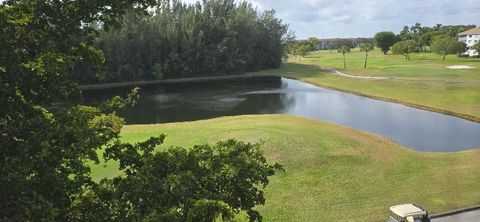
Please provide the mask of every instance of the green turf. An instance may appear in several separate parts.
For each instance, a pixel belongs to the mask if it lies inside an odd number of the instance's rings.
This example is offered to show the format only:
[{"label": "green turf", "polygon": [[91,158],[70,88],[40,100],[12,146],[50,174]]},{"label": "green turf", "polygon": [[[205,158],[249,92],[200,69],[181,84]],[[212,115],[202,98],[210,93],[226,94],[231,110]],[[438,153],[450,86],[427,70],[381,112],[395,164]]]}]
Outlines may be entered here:
[{"label": "green turf", "polygon": [[[281,163],[286,168],[286,173],[274,176],[266,190],[266,205],[259,208],[266,221],[385,221],[389,206],[397,204],[413,202],[424,206],[434,213],[468,206],[480,203],[480,160],[480,150],[451,153],[428,153],[414,152],[381,137],[351,129],[319,121],[284,115],[256,115],[248,116],[225,117],[201,121],[151,125],[136,125],[126,126],[122,132],[122,140],[130,142],[137,142],[164,132],[167,136],[163,147],[175,145],[188,147],[196,144],[211,143],[231,137],[250,142],[264,140],[263,149],[269,161]],[[92,169],[96,179],[118,174],[109,163],[107,168],[95,165]]]},{"label": "green turf", "polygon": [[[400,55],[384,55],[377,50],[369,53],[368,67],[364,70],[363,65],[365,53],[354,49],[351,53],[346,54],[347,68],[343,70],[343,59],[341,53],[326,51],[314,52],[304,58],[290,58],[290,62],[285,64],[279,69],[265,71],[262,73],[271,73],[304,80],[323,86],[354,92],[364,95],[392,100],[420,106],[460,116],[464,116],[470,119],[480,121],[480,59],[464,58],[459,58],[453,55],[449,56],[443,62],[440,56],[429,53],[412,53],[410,62]],[[336,68],[345,73],[352,75],[393,77],[398,79],[377,80],[359,79],[335,76],[320,70],[320,67],[329,68]],[[468,65],[476,68],[467,70],[456,70],[446,69],[450,65]]]}]

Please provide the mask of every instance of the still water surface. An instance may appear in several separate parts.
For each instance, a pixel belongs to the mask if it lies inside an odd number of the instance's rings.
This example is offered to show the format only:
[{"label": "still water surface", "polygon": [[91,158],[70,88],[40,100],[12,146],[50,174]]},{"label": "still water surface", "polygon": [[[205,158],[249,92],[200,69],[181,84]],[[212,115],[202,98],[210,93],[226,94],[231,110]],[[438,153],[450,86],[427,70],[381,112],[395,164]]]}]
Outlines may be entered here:
[{"label": "still water surface", "polygon": [[[158,123],[197,120],[223,116],[247,114],[290,114],[327,121],[384,136],[403,145],[419,151],[455,151],[476,148],[480,148],[480,124],[451,116],[422,110],[398,104],[376,100],[328,89],[321,88],[295,80],[280,78],[271,78],[267,80],[251,82],[241,82],[198,84],[190,84],[163,86],[151,86],[142,88],[140,99],[134,107],[127,109],[123,114],[128,124]],[[87,100],[96,101],[109,97],[120,92],[108,91],[85,92]]]}]

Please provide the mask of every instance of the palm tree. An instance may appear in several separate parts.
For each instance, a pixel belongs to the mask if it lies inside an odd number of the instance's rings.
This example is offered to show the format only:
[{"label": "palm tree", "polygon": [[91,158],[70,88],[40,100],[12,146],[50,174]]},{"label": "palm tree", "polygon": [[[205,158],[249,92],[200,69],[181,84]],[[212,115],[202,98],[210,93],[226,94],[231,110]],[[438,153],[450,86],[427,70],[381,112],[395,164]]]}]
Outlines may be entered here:
[{"label": "palm tree", "polygon": [[363,43],[359,45],[360,51],[365,51],[365,57],[364,68],[367,68],[367,62],[368,56],[368,52],[374,49],[374,48],[373,44],[367,43]]},{"label": "palm tree", "polygon": [[346,68],[345,55],[348,52],[350,52],[350,47],[346,45],[342,45],[336,50],[339,52],[343,54],[344,69]]}]

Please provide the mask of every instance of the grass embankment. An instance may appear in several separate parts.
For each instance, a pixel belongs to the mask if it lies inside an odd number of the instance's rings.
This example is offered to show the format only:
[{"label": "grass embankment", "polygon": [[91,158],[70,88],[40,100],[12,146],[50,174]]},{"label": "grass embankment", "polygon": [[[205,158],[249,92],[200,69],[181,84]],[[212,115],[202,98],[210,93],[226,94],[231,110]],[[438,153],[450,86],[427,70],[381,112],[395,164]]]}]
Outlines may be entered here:
[{"label": "grass embankment", "polygon": [[[302,59],[296,58],[285,64],[279,69],[270,70],[260,73],[269,73],[298,79],[319,85],[381,99],[398,102],[421,108],[458,116],[480,122],[480,59],[460,58],[453,55],[447,57],[445,61],[441,61],[441,56],[428,53],[412,53],[410,62],[400,55],[383,55],[380,51],[376,50],[369,53],[368,65],[367,70],[363,68],[365,53],[354,48],[351,53],[346,54],[347,69],[343,69],[343,58],[341,53],[326,51],[314,52]],[[327,68],[335,68],[347,74],[362,76],[372,76],[393,77],[397,79],[376,80],[370,79],[359,79],[336,76],[321,70],[320,67]],[[450,65],[468,65],[476,68],[465,70],[458,70],[446,69]]]},{"label": "grass embankment", "polygon": [[[348,128],[314,120],[283,115],[249,116],[225,117],[201,121],[151,125],[136,125],[126,126],[122,132],[124,141],[133,142],[141,141],[160,133],[167,134],[164,146],[182,146],[189,147],[195,144],[211,143],[232,137],[245,141],[254,142],[265,139],[263,148],[268,159],[282,164],[286,170],[286,174],[279,174],[271,178],[271,183],[266,189],[266,205],[259,208],[267,221],[384,221],[388,212],[388,207],[395,204],[413,202],[423,205],[434,213],[472,205],[480,203],[480,150],[454,153],[426,153],[414,152],[380,137]],[[117,172],[112,168],[93,167],[96,179],[106,176],[114,176]]]}]

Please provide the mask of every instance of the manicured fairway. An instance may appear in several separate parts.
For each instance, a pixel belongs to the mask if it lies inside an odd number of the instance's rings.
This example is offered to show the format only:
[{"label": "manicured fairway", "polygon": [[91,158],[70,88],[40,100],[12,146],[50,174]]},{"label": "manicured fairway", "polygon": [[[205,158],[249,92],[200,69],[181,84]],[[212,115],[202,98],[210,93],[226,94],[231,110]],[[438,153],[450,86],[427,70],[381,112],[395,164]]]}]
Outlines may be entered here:
[{"label": "manicured fairway", "polygon": [[[211,143],[231,137],[250,142],[265,140],[263,148],[269,160],[281,163],[286,168],[286,173],[274,176],[266,190],[267,204],[259,208],[267,221],[384,221],[389,206],[394,204],[414,202],[424,206],[432,212],[438,212],[472,205],[480,204],[480,150],[454,153],[422,153],[412,151],[378,136],[319,121],[285,115],[256,115],[246,116],[225,117],[201,121],[151,125],[126,125],[122,132],[124,141],[134,142],[143,140],[160,133],[166,133],[166,144],[161,146],[191,146],[195,144]],[[106,176],[114,176],[117,172],[111,167],[96,166],[92,169],[96,179]]]},{"label": "manicured fairway", "polygon": [[[440,56],[428,53],[415,53],[411,55],[411,61],[406,60],[400,55],[384,55],[378,51],[369,52],[368,69],[363,69],[364,53],[354,49],[351,53],[346,54],[347,68],[343,70],[343,59],[341,53],[326,51],[314,52],[299,61],[299,57],[290,59],[290,62],[285,64],[279,69],[266,71],[262,73],[271,73],[303,80],[319,85],[364,95],[403,103],[427,109],[438,111],[463,117],[473,120],[480,121],[480,59],[460,58],[452,55],[447,57],[443,62]],[[347,74],[362,76],[375,76],[392,77],[396,79],[381,80],[359,79],[335,76],[320,70],[320,67],[329,68],[336,68]],[[454,70],[445,68],[451,65],[468,65],[476,68],[465,70]]]}]

